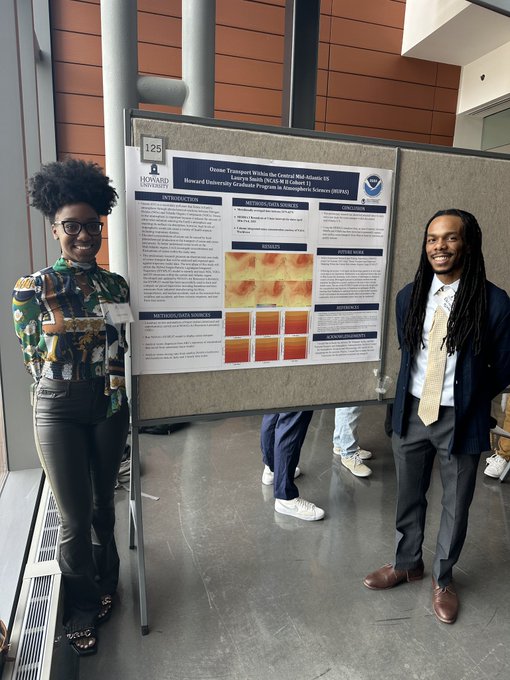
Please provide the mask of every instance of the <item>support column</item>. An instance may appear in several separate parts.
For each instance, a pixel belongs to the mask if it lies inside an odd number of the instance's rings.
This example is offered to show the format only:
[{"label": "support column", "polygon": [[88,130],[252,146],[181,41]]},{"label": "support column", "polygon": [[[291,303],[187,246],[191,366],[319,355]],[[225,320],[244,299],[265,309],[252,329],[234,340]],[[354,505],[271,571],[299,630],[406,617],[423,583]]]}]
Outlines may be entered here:
[{"label": "support column", "polygon": [[215,38],[216,0],[186,0],[182,5],[182,78],[188,89],[188,95],[182,110],[183,115],[214,118],[215,55]]},{"label": "support column", "polygon": [[138,75],[137,0],[101,0],[102,63],[103,83],[106,172],[119,194],[119,200],[108,220],[109,257],[110,269],[127,278],[127,246],[124,153],[125,142],[123,109],[138,107],[137,83]]},{"label": "support column", "polygon": [[288,127],[311,129],[315,129],[316,89],[317,79],[320,9],[320,0],[286,0],[285,33],[284,78],[282,97],[282,125]]}]

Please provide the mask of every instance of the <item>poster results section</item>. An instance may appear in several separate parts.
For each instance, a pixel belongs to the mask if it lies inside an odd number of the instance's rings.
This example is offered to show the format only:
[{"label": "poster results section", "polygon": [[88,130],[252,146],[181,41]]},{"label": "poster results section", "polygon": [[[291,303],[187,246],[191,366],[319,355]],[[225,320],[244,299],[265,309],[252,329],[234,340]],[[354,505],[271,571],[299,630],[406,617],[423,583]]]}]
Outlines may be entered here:
[{"label": "poster results section", "polygon": [[132,331],[133,373],[140,374],[219,370],[287,365],[373,361],[379,358],[382,317],[381,308],[386,267],[392,172],[381,169],[301,163],[200,153],[166,151],[162,163],[141,162],[139,148],[126,147],[126,165],[130,277],[134,322]]}]

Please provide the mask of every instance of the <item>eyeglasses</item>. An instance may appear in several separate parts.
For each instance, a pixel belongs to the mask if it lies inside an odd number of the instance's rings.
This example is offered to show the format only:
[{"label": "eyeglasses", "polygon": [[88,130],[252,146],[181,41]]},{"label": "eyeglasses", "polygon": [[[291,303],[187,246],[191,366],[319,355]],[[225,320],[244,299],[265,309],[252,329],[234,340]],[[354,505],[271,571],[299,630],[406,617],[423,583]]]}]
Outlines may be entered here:
[{"label": "eyeglasses", "polygon": [[68,235],[75,236],[79,234],[83,227],[89,235],[96,236],[100,234],[103,227],[103,223],[99,221],[92,221],[84,223],[76,220],[64,220],[62,221],[54,222],[52,226],[58,225],[62,225],[64,232]]}]

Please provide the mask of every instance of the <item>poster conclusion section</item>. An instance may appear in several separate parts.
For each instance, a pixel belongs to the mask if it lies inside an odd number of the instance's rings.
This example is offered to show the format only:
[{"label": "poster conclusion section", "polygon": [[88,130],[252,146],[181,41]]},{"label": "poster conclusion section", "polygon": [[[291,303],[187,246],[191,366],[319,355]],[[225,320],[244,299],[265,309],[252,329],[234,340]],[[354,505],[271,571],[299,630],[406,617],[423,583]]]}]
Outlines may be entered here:
[{"label": "poster conclusion section", "polygon": [[126,164],[129,246],[129,266],[134,322],[132,332],[133,374],[156,374],[289,365],[374,361],[379,359],[392,178],[392,170],[315,164],[166,150],[165,164],[141,162],[139,148],[126,147]]}]

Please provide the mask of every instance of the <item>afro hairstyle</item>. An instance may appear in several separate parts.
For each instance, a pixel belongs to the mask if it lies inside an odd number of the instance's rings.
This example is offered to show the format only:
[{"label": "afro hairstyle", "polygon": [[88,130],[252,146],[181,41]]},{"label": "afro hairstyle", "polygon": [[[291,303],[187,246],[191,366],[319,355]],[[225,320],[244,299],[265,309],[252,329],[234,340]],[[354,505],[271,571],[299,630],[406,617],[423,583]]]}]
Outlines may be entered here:
[{"label": "afro hairstyle", "polygon": [[110,214],[118,198],[118,194],[110,184],[110,180],[96,163],[71,158],[63,161],[52,162],[44,165],[28,182],[28,193],[30,200],[30,204],[41,212],[47,217],[53,220],[57,211],[64,206],[79,203],[88,203],[101,217]]}]

